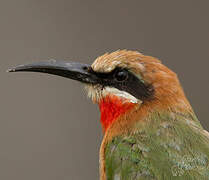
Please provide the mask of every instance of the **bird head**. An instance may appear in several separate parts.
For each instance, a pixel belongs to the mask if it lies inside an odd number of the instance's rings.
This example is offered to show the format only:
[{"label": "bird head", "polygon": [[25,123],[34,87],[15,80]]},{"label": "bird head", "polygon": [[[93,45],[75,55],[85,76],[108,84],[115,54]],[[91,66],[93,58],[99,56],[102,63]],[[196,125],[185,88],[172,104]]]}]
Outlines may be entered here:
[{"label": "bird head", "polygon": [[119,50],[109,54],[107,53],[97,58],[92,65],[83,64],[72,62],[65,62],[53,60],[46,61],[25,65],[21,65],[9,70],[9,72],[25,71],[40,72],[57,75],[76,80],[84,83],[88,93],[88,95],[94,102],[99,104],[101,115],[101,121],[104,131],[113,128],[115,124],[121,124],[116,126],[120,129],[127,127],[133,121],[140,119],[142,120],[149,112],[163,110],[181,111],[186,109],[190,109],[190,106],[185,96],[178,79],[175,73],[165,66],[157,59],[153,57],[144,55],[136,51]]}]

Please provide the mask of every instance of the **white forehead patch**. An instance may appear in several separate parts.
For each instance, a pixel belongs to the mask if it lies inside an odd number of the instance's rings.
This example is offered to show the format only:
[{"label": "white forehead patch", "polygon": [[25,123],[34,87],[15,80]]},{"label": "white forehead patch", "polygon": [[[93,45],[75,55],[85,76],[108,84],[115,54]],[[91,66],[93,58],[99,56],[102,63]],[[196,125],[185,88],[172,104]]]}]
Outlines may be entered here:
[{"label": "white forehead patch", "polygon": [[90,85],[86,86],[86,88],[88,92],[88,97],[89,97],[95,102],[99,102],[100,100],[108,95],[114,95],[120,98],[123,98],[125,103],[126,102],[128,102],[126,101],[133,103],[141,103],[142,101],[136,98],[130,94],[124,91],[119,90],[116,88],[111,87],[107,87],[101,88],[101,86],[93,86],[91,85],[89,86]]},{"label": "white forehead patch", "polygon": [[[109,59],[105,59],[101,62],[103,63],[95,61],[92,65],[93,66],[91,66],[94,71],[103,73],[107,73],[113,71],[116,67],[132,69],[137,69],[141,72],[144,72],[146,70],[144,65],[142,63],[138,62],[133,63],[131,67],[130,64],[125,63],[119,60],[112,60],[111,62],[107,62],[108,60]],[[129,67],[131,68],[128,68]]]}]

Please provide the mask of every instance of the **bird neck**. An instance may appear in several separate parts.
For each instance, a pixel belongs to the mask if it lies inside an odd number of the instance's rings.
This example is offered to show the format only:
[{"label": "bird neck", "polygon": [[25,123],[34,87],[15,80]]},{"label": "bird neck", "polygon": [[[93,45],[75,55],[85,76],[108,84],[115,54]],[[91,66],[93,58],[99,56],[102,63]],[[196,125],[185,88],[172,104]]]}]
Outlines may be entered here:
[{"label": "bird neck", "polygon": [[[184,103],[180,102],[178,102],[171,104],[160,103],[156,101],[147,101],[143,103],[140,104],[127,101],[116,96],[110,95],[112,96],[107,96],[100,101],[99,106],[101,114],[101,122],[104,132],[108,138],[109,140],[113,138],[112,137],[123,134],[128,134],[135,131],[139,124],[143,125],[143,123],[152,125],[152,121],[150,121],[150,117],[153,113],[160,114],[165,114],[163,113],[170,114],[170,116],[172,116],[176,114],[191,114],[195,115],[190,105],[185,101],[186,106],[183,106]],[[200,124],[199,123],[198,119],[194,118],[193,122],[196,124]]]},{"label": "bird neck", "polygon": [[100,120],[104,131],[105,131],[109,128],[112,123],[116,121],[120,116],[125,114],[135,106],[136,104],[129,101],[124,101],[124,99],[113,95],[109,95],[104,98],[100,100],[99,106],[101,114],[101,116]]}]

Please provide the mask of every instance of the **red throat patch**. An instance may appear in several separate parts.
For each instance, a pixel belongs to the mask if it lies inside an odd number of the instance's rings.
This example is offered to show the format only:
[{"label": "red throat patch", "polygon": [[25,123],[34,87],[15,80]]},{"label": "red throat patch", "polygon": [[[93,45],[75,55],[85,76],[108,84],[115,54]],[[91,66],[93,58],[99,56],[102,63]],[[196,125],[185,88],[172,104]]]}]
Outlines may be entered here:
[{"label": "red throat patch", "polygon": [[119,98],[119,97],[112,95],[108,95],[110,96],[107,96],[103,99],[100,101],[99,106],[101,114],[101,123],[103,127],[104,130],[106,131],[111,124],[121,115],[128,111],[129,110],[134,107],[135,104],[130,102],[125,102],[123,98]]}]

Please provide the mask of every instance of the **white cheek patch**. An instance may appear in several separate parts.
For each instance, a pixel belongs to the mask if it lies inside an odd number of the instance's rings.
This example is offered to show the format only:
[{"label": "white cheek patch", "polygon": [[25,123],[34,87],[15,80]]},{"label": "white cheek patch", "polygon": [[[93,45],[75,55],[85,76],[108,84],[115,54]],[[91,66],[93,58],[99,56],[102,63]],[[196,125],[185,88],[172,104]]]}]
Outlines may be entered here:
[{"label": "white cheek patch", "polygon": [[123,98],[125,103],[126,102],[128,102],[126,101],[133,103],[142,103],[142,101],[136,98],[130,94],[124,91],[118,90],[117,88],[109,87],[104,87],[102,90],[101,86],[87,86],[88,96],[95,102],[99,102],[100,100],[108,95],[114,95],[120,98]]},{"label": "white cheek patch", "polygon": [[131,102],[132,103],[138,103],[139,100],[135,98],[135,97],[128,93],[124,91],[118,90],[117,88],[109,87],[105,87],[103,91],[103,96],[105,96],[109,94],[111,94],[125,99]]}]

